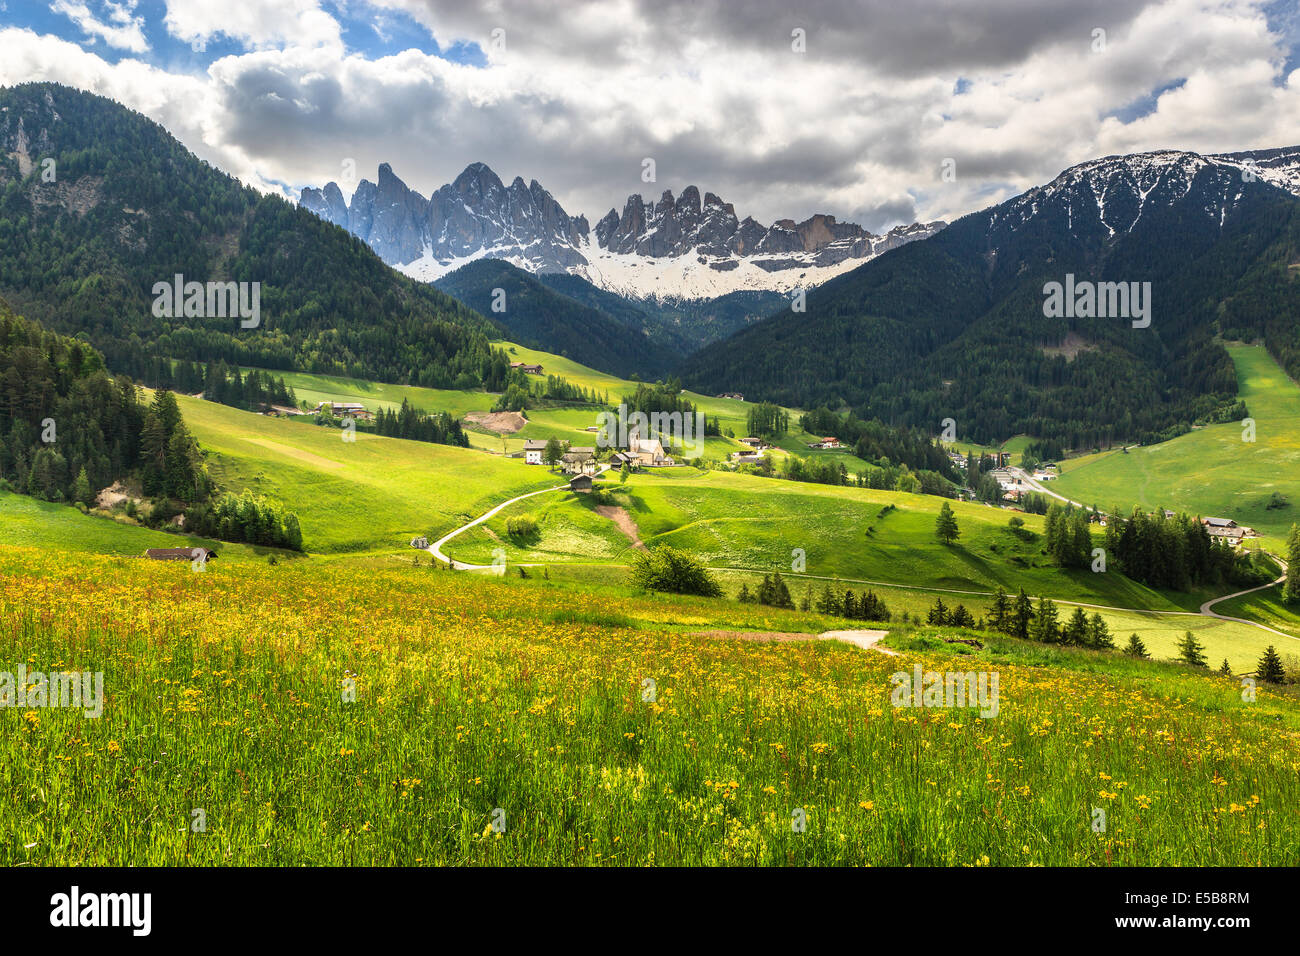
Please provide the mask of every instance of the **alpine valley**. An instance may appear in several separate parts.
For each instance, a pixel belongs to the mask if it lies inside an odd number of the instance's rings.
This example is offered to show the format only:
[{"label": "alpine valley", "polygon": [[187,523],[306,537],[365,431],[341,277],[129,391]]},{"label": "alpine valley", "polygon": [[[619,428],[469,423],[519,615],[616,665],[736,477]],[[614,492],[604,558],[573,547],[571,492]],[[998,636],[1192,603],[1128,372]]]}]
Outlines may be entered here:
[{"label": "alpine valley", "polygon": [[[1207,153],[1172,148],[1033,166],[1039,185],[950,221],[902,222],[878,235],[811,205],[767,224],[694,185],[630,196],[591,218],[522,176],[508,183],[479,161],[425,198],[384,165],[350,191],[278,177],[275,156],[319,155],[333,79],[267,69],[227,82],[244,58],[266,65],[279,53],[222,33],[217,58],[176,84],[227,83],[205,119],[247,92],[242,115],[277,118],[237,177],[193,154],[234,133],[44,80],[0,87],[0,652],[0,866],[31,879],[31,866],[725,866],[1078,867],[1294,866],[1300,831],[1300,146]],[[18,664],[23,695],[35,669],[103,674],[102,714],[7,697]],[[429,69],[477,83],[516,75],[457,46]],[[352,44],[396,22],[347,32],[347,70],[366,71]],[[482,137],[442,140],[460,169]],[[520,141],[511,167],[540,166],[541,144]],[[380,58],[387,69],[430,60],[415,49]],[[395,129],[419,110],[405,109],[366,118]],[[527,60],[524,30],[511,28],[511,54]],[[250,322],[224,304],[259,302]],[[314,128],[279,120],[303,108]]]}]

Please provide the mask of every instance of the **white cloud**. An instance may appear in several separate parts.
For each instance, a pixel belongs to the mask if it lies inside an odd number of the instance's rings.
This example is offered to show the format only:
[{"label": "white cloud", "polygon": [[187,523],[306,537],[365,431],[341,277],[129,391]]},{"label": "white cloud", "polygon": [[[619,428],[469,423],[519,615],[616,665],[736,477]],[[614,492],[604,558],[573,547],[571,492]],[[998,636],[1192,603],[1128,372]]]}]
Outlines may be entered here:
[{"label": "white cloud", "polygon": [[51,5],[52,12],[67,16],[92,39],[101,39],[110,46],[136,53],[146,53],[150,48],[143,32],[143,18],[133,15],[136,0],[126,0],[122,3],[108,2],[104,4],[110,20],[117,25],[111,25],[94,14],[86,3],[75,0],[55,0]]},{"label": "white cloud", "polygon": [[[1169,147],[1208,151],[1295,145],[1300,127],[1300,75],[1280,75],[1286,52],[1253,0],[1095,0],[1090,4],[1045,2],[1035,17],[1025,17],[1020,0],[924,0],[903,8],[877,0],[823,0],[804,11],[809,52],[791,52],[788,6],[777,0],[755,0],[742,18],[720,0],[635,0],[557,5],[380,0],[336,6],[340,17],[414,15],[445,48],[462,40],[487,44],[493,28],[505,29],[505,49],[489,51],[486,69],[412,50],[373,59],[343,48],[339,23],[312,0],[168,1],[167,28],[181,40],[234,36],[252,49],[214,61],[203,75],[175,75],[131,59],[112,65],[68,42],[15,30],[0,32],[0,82],[50,78],[103,92],[158,119],[199,154],[258,187],[277,182],[318,185],[340,176],[347,158],[369,179],[381,161],[426,195],[474,161],[486,161],[504,178],[538,179],[571,211],[596,219],[634,193],[654,195],[694,183],[763,221],[828,212],[878,230],[909,219],[954,218],[1048,180],[1073,163],[1110,153]],[[1179,82],[1152,103],[1147,115],[1124,122],[1114,115]],[[658,183],[641,182],[641,161],[649,155],[657,162]],[[940,182],[940,163],[951,156],[957,162],[957,182]],[[1106,51],[1092,52],[1092,29],[1107,30]]]},{"label": "white cloud", "polygon": [[323,10],[316,0],[166,0],[165,27],[171,35],[186,43],[202,43],[222,35],[241,42],[254,50],[288,45],[312,48],[330,46],[337,54],[342,52],[339,24],[335,18]]}]

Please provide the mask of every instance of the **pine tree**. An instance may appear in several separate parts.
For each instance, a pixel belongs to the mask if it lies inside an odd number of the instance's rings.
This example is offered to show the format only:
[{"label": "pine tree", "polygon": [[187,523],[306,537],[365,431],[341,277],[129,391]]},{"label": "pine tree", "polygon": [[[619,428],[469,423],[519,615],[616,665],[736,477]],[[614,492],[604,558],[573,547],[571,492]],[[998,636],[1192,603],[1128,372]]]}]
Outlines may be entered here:
[{"label": "pine tree", "polygon": [[839,610],[838,603],[829,583],[824,586],[816,607],[818,612],[826,614],[837,614]]},{"label": "pine tree", "polygon": [[1114,642],[1105,621],[1099,613],[1094,612],[1089,621],[1086,644],[1089,646],[1100,649],[1114,649]]},{"label": "pine tree", "polygon": [[1275,684],[1281,684],[1285,682],[1285,669],[1274,645],[1269,645],[1261,658],[1256,670],[1256,677],[1262,681]]},{"label": "pine tree", "polygon": [[1053,643],[1057,641],[1060,635],[1058,620],[1058,611],[1055,603],[1044,597],[1040,597],[1031,628],[1029,636],[1034,640],[1046,643]]},{"label": "pine tree", "polygon": [[948,502],[944,500],[936,521],[936,534],[941,541],[946,544],[953,544],[960,536],[960,531],[957,524],[954,513]]},{"label": "pine tree", "polygon": [[1150,656],[1142,641],[1136,633],[1132,633],[1123,652],[1134,657],[1145,659]]},{"label": "pine tree", "polygon": [[1033,611],[1032,604],[1022,587],[1020,589],[1013,608],[1010,633],[1015,636],[1024,639],[1028,639],[1033,619]]},{"label": "pine tree", "polygon": [[794,604],[788,587],[781,575],[779,571],[774,573],[773,591],[774,597],[774,602],[776,606],[786,608],[794,608]]},{"label": "pine tree", "polygon": [[1289,537],[1288,548],[1288,563],[1284,593],[1284,600],[1290,604],[1300,604],[1300,524],[1293,524]]},{"label": "pine tree", "polygon": [[992,630],[1001,631],[1007,631],[1011,618],[1010,604],[1007,593],[1002,587],[998,586],[988,618],[988,625]]},{"label": "pine tree", "polygon": [[937,597],[935,604],[929,611],[927,617],[927,623],[935,625],[945,625],[949,623],[949,612],[947,608],[943,603],[941,597]]},{"label": "pine tree", "polygon": [[856,598],[852,590],[846,590],[843,601],[843,616],[851,619],[855,619],[859,617],[859,610]]},{"label": "pine tree", "polygon": [[1204,647],[1195,637],[1191,631],[1187,631],[1178,644],[1180,659],[1193,666],[1200,667],[1206,667],[1206,659],[1204,653]]},{"label": "pine tree", "polygon": [[73,501],[88,505],[91,503],[91,491],[89,481],[84,464],[80,469],[74,482],[72,495]]},{"label": "pine tree", "polygon": [[974,619],[970,612],[962,604],[958,604],[951,613],[950,622],[952,626],[959,627],[972,628],[976,625]]},{"label": "pine tree", "polygon": [[1226,676],[1233,676],[1229,662],[1226,657],[1225,657],[1219,670],[1219,674]]},{"label": "pine tree", "polygon": [[1082,608],[1077,606],[1062,631],[1061,642],[1068,645],[1082,646],[1087,643],[1088,630],[1089,626],[1087,616]]}]

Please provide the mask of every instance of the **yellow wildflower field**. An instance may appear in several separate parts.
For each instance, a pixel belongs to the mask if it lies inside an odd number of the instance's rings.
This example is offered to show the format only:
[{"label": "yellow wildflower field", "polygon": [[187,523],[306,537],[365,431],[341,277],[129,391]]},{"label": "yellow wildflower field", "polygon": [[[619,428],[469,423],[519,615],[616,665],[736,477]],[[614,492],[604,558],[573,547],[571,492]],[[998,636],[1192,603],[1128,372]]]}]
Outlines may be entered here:
[{"label": "yellow wildflower field", "polygon": [[[418,567],[304,560],[276,565],[213,562],[200,574],[188,565],[0,547],[0,670],[103,672],[103,716],[70,708],[1,708],[0,865],[244,865],[674,865],[1295,865],[1300,844],[1300,707],[1263,689],[1248,703],[1235,683],[1154,664],[1140,680],[1102,669],[1031,666],[997,655],[936,652],[886,654],[832,641],[765,641],[701,634],[711,629],[816,632],[817,616],[707,600],[573,590],[544,581],[488,578]],[[895,708],[890,676],[919,664],[931,671],[995,670],[1000,678],[997,716],[966,708]]]}]

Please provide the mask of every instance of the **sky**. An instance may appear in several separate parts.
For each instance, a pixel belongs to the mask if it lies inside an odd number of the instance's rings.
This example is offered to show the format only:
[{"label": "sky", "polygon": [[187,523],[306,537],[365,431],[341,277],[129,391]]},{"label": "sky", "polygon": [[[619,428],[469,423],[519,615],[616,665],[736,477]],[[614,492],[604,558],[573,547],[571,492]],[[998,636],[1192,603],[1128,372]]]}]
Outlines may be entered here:
[{"label": "sky", "polygon": [[900,223],[957,218],[1049,181],[1071,164],[1106,155],[1167,147],[1211,152],[1300,145],[1300,0],[600,0],[17,0],[0,0],[0,86],[38,80],[58,81],[113,98],[155,119],[198,155],[257,188],[295,197],[301,188],[336,180],[347,196],[384,161],[410,186],[426,196],[474,162],[487,162],[506,183],[517,176],[541,182],[571,215],[585,214],[592,223],[635,193],[651,198],[695,184],[762,222],[827,213],[878,232]]}]

